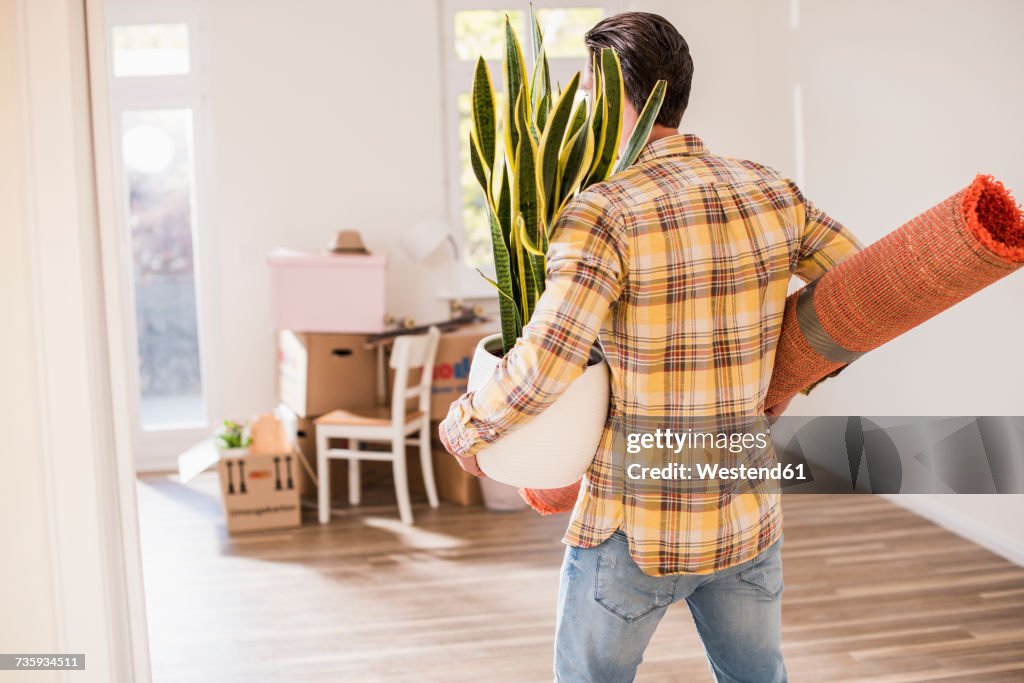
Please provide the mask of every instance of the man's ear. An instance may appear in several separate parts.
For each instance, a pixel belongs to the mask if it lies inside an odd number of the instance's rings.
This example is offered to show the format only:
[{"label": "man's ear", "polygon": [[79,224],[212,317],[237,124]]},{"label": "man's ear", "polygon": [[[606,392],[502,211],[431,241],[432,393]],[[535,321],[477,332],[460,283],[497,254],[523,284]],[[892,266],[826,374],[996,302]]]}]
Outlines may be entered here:
[{"label": "man's ear", "polygon": [[590,62],[588,61],[583,70],[580,85],[581,89],[584,90],[592,99],[594,94],[593,92],[594,84],[593,71]]}]

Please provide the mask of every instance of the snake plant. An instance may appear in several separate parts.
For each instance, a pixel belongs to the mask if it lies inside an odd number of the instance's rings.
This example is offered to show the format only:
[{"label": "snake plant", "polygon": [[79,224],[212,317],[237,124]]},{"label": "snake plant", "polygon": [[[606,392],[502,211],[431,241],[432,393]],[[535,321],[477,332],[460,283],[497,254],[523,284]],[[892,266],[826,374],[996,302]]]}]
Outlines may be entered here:
[{"label": "snake plant", "polygon": [[484,194],[489,219],[496,278],[487,280],[498,290],[503,353],[515,344],[544,290],[545,258],[552,227],[563,209],[580,191],[630,166],[636,160],[650,135],[665,95],[666,81],[657,81],[620,156],[624,89],[620,61],[613,49],[605,48],[593,57],[592,69],[594,82],[592,98],[577,100],[581,75],[577,72],[563,88],[553,90],[541,29],[531,6],[532,50],[532,72],[528,72],[520,41],[507,16],[505,24],[505,46],[502,63],[505,93],[499,124],[497,100],[488,64],[481,55],[476,64],[471,93],[472,124],[469,139],[471,166]]}]

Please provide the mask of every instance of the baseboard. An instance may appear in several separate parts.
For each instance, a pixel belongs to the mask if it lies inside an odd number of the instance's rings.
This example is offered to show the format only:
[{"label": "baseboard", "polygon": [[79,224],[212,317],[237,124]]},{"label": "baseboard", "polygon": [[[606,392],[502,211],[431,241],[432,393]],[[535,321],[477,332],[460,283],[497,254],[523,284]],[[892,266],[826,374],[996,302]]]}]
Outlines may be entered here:
[{"label": "baseboard", "polygon": [[135,458],[135,470],[137,474],[144,474],[174,472],[178,472],[178,465],[177,456],[171,455],[163,456],[150,456],[146,457],[140,456]]},{"label": "baseboard", "polygon": [[884,494],[887,499],[992,552],[997,554],[1018,565],[1024,566],[1024,545],[993,532],[991,528],[972,519],[966,519],[960,515],[944,507],[933,497]]}]

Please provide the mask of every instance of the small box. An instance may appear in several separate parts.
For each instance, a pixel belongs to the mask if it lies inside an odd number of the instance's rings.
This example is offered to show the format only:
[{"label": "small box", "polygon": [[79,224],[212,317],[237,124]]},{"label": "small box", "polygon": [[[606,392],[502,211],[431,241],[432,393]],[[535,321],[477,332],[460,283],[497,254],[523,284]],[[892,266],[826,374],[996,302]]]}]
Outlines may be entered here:
[{"label": "small box", "polygon": [[275,329],[328,333],[377,333],[385,330],[386,281],[387,259],[384,254],[342,254],[307,252],[278,249],[269,254],[268,261],[271,271],[271,302],[272,318]]},{"label": "small box", "polygon": [[336,409],[373,405],[376,401],[376,380],[377,364],[376,351],[366,345],[366,337],[362,335],[312,334],[298,333],[285,330],[278,333],[278,398],[301,418],[321,415]]},{"label": "small box", "polygon": [[250,455],[247,449],[220,450],[218,470],[227,529],[229,533],[294,527],[301,525],[301,513],[298,481],[300,464],[295,453],[280,455]]}]

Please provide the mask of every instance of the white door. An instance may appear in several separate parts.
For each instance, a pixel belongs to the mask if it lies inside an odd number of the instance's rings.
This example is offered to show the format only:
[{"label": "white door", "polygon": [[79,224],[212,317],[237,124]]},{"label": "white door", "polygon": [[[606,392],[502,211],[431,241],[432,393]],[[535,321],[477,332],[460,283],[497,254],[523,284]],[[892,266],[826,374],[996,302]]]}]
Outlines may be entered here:
[{"label": "white door", "polygon": [[174,468],[178,454],[211,432],[219,410],[211,333],[215,321],[210,226],[206,220],[209,135],[201,2],[140,3],[132,0],[113,0],[107,3],[110,110],[116,181],[121,264],[125,274],[128,329],[127,347],[133,352],[130,394],[133,398],[134,451],[137,471]]}]

